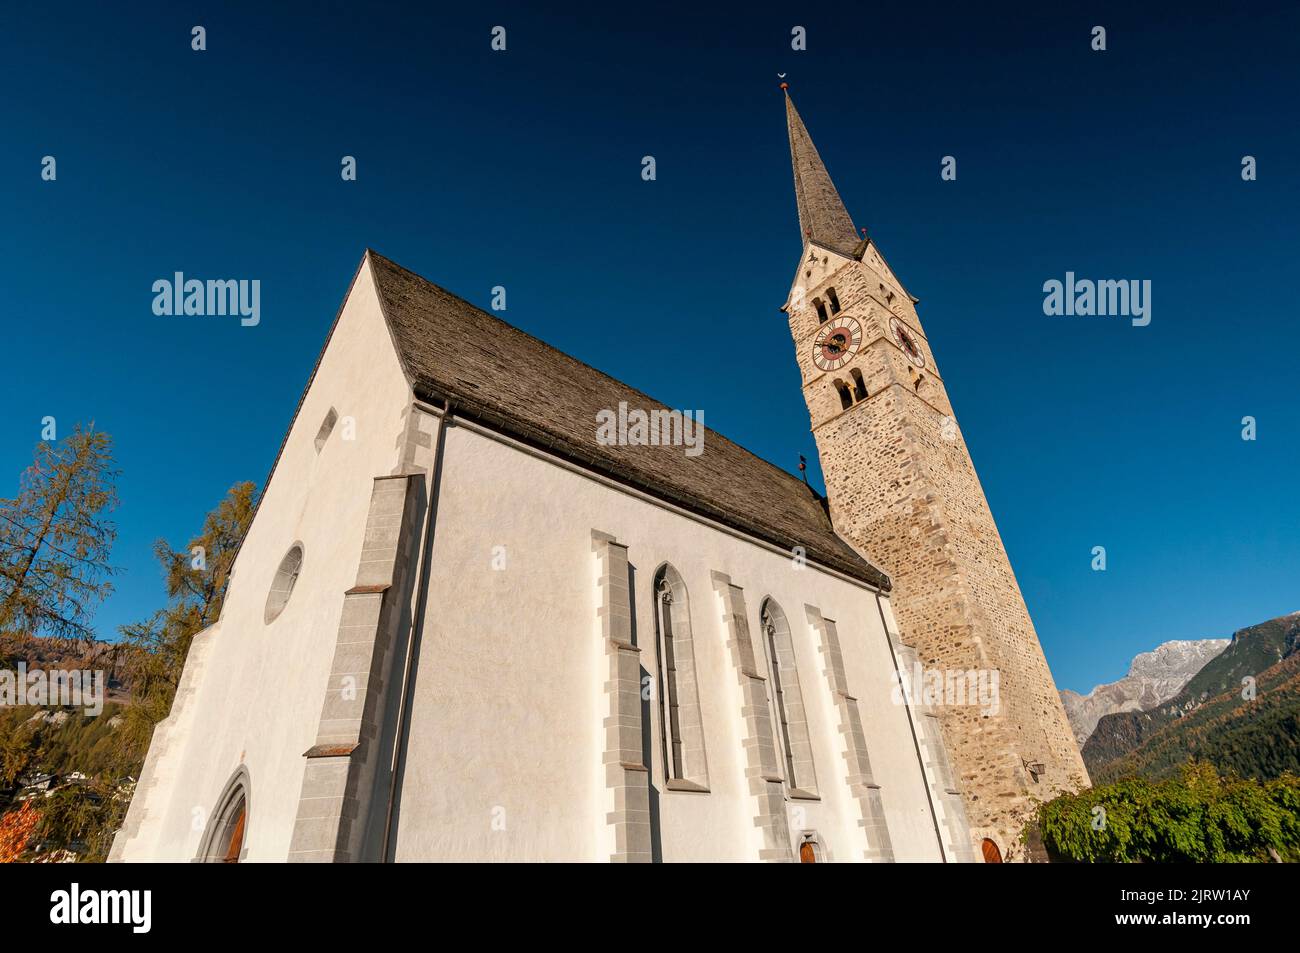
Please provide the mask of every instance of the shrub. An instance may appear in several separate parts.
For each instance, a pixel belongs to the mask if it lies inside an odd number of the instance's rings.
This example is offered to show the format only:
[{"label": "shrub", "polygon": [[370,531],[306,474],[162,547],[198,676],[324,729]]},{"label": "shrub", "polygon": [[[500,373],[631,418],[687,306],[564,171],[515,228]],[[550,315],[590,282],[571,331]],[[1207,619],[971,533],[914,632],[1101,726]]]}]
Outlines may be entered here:
[{"label": "shrub", "polygon": [[1053,860],[1088,862],[1266,862],[1276,859],[1294,863],[1300,859],[1300,778],[1291,773],[1263,782],[1219,775],[1211,764],[1193,763],[1186,766],[1179,777],[1158,782],[1132,778],[1056,798],[1039,806],[1035,819],[1046,849]]}]

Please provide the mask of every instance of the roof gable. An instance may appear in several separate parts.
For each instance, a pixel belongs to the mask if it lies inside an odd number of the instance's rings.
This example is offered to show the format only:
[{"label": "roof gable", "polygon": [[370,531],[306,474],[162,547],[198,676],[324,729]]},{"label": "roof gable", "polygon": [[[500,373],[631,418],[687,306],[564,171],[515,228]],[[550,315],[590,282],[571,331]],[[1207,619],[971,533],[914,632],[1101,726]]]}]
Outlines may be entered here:
[{"label": "roof gable", "polygon": [[[374,252],[367,251],[382,310],[413,391],[422,399],[451,402],[456,412],[630,486],[788,550],[801,545],[809,560],[883,589],[891,587],[887,576],[860,556],[834,532],[823,502],[802,481],[705,427],[703,453],[689,458],[683,448],[603,444],[596,442],[597,414],[627,404],[630,409],[669,410],[664,404],[527,334]],[[473,346],[473,341],[499,342],[491,348]]]}]

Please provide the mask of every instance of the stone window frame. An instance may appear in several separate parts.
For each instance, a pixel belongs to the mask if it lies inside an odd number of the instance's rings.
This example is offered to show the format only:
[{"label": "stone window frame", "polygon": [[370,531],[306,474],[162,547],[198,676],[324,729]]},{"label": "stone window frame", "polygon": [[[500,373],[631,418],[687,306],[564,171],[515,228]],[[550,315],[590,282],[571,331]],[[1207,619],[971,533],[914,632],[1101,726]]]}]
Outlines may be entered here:
[{"label": "stone window frame", "polygon": [[[305,561],[305,549],[301,541],[297,540],[288,549],[278,565],[269,590],[264,611],[264,624],[269,625],[282,615],[290,600]],[[290,570],[289,565],[296,552],[296,563]]]},{"label": "stone window frame", "polygon": [[[654,572],[652,587],[654,605],[656,686],[655,709],[659,726],[658,737],[662,755],[660,762],[667,790],[707,793],[709,789],[707,757],[698,687],[698,672],[694,632],[690,617],[689,595],[683,578],[671,563],[665,562]],[[666,643],[665,636],[671,636],[671,643]],[[671,717],[676,708],[676,718]]]},{"label": "stone window frame", "polygon": [[785,613],[778,601],[769,595],[760,600],[759,626],[768,675],[767,683],[774,739],[784,776],[787,796],[794,799],[819,800],[810,727],[795,655],[793,633]]},{"label": "stone window frame", "polygon": [[247,767],[241,764],[227,781],[215,803],[217,807],[209,816],[207,825],[199,842],[199,848],[192,862],[197,863],[221,863],[225,860],[215,853],[219,839],[224,832],[233,815],[235,808],[242,804],[244,818],[243,839],[236,863],[245,862],[249,848],[249,820],[251,816],[251,778]]}]

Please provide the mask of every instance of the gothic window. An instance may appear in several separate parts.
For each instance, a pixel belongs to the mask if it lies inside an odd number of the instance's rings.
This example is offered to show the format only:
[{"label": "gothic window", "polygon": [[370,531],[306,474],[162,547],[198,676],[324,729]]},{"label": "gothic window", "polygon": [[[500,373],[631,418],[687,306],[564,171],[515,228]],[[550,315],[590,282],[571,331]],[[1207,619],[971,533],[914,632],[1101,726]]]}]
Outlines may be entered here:
[{"label": "gothic window", "polygon": [[657,682],[660,689],[656,693],[666,786],[680,790],[708,790],[708,776],[698,692],[689,604],[686,588],[679,574],[671,565],[665,564],[656,574],[654,582],[655,605]]},{"label": "gothic window", "polygon": [[828,315],[825,304],[820,298],[815,298],[813,301],[817,311],[819,319],[819,323],[825,323],[828,319]]},{"label": "gothic window", "polygon": [[338,415],[335,409],[331,407],[323,421],[314,442],[317,453],[320,452],[327,441],[338,419]]},{"label": "gothic window", "polygon": [[249,799],[249,782],[247,770],[241,767],[227,784],[210,819],[202,841],[197,859],[204,863],[239,863],[246,853],[245,846]]},{"label": "gothic window", "polygon": [[770,676],[769,685],[777,737],[788,786],[793,791],[805,796],[816,797],[816,780],[813,765],[811,738],[797,673],[791,632],[784,613],[774,600],[768,598],[762,603],[760,617]]},{"label": "gothic window", "polygon": [[284,609],[288,602],[299,575],[303,559],[303,550],[301,544],[295,543],[283,558],[275,574],[265,607],[264,622],[268,624],[276,619]]},{"label": "gothic window", "polygon": [[854,381],[853,400],[865,400],[868,395],[864,379],[861,370],[857,368],[854,368],[849,372]]},{"label": "gothic window", "polygon": [[834,288],[827,288],[827,296],[830,302],[831,313],[836,314],[840,312],[841,308],[840,303]]},{"label": "gothic window", "polygon": [[834,385],[839,395],[843,409],[847,409],[852,406],[853,398],[849,386],[841,379],[835,379]]}]

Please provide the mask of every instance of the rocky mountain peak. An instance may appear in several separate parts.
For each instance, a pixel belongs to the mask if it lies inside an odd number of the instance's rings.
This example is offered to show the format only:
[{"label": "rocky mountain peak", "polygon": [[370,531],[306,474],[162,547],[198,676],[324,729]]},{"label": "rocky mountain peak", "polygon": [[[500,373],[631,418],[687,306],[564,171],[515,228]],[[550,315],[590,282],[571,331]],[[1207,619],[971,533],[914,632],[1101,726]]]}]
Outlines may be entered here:
[{"label": "rocky mountain peak", "polygon": [[1227,647],[1231,640],[1222,638],[1197,640],[1171,640],[1133,658],[1127,676],[1115,682],[1096,686],[1086,696],[1069,690],[1061,690],[1060,695],[1077,742],[1082,746],[1103,716],[1115,712],[1151,709],[1174,697],[1203,666]]}]

